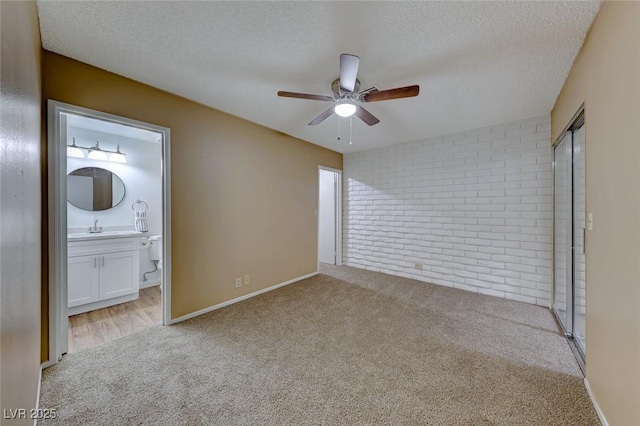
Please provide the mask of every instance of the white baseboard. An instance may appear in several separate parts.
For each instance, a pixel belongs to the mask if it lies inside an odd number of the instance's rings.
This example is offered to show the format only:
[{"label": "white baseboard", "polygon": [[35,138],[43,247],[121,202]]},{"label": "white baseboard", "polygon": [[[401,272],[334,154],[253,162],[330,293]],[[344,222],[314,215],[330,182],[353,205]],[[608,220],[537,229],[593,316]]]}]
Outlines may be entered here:
[{"label": "white baseboard", "polygon": [[[39,368],[39,373],[37,391],[36,403],[35,407],[36,413],[39,413],[39,399],[41,391],[42,373],[42,365],[40,369]],[[38,416],[34,416],[34,421],[32,425],[37,426],[37,424]]]},{"label": "white baseboard", "polygon": [[593,404],[597,414],[603,426],[609,426],[609,425],[596,400],[593,394],[589,384],[586,378],[584,380],[584,384],[588,394]]},{"label": "white baseboard", "polygon": [[43,362],[41,365],[41,370],[43,370],[56,364],[57,363],[50,360],[47,361]]},{"label": "white baseboard", "polygon": [[80,305],[68,308],[68,316],[75,315],[91,311],[104,308],[115,305],[136,300],[139,298],[139,292],[137,291],[134,293],[94,302],[88,304]]},{"label": "white baseboard", "polygon": [[161,283],[160,279],[156,279],[156,280],[140,281],[139,285],[139,289],[149,288],[150,287],[159,286]]},{"label": "white baseboard", "polygon": [[257,291],[207,308],[186,315],[175,319],[171,320],[169,324],[173,324],[184,321],[221,308],[225,307],[256,296],[276,289],[314,276],[318,274],[318,271],[312,273],[289,280]]}]

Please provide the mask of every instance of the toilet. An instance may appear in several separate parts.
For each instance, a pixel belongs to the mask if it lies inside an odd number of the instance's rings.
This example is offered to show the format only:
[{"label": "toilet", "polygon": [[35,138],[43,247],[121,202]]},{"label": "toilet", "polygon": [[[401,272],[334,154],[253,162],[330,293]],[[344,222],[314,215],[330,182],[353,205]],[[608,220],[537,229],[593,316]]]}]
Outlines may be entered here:
[{"label": "toilet", "polygon": [[149,256],[151,261],[155,263],[158,269],[162,269],[162,253],[163,249],[162,244],[162,235],[156,235],[154,236],[150,236],[149,239],[150,243],[151,243]]}]

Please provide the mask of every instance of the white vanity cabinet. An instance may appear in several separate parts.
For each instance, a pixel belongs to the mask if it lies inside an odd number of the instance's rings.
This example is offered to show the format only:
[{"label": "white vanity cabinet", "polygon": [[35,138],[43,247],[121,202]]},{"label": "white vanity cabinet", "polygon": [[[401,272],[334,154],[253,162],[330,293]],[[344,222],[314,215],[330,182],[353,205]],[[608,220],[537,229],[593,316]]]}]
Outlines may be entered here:
[{"label": "white vanity cabinet", "polygon": [[70,308],[98,301],[100,300],[100,294],[99,281],[100,277],[98,256],[77,256],[68,258],[68,284],[67,288],[68,300],[68,307]]},{"label": "white vanity cabinet", "polygon": [[68,277],[67,282],[68,310],[69,316],[137,299],[139,288],[139,238],[135,237],[105,238],[98,236],[88,240],[68,241]]}]

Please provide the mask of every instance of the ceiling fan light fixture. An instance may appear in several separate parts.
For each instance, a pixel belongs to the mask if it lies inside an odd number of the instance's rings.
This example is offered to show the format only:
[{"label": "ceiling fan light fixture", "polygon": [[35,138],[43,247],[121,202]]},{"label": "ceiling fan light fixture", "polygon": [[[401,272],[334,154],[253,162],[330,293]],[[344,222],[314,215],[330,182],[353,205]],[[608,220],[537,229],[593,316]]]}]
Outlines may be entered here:
[{"label": "ceiling fan light fixture", "polygon": [[346,118],[351,116],[355,113],[357,108],[355,104],[347,102],[337,104],[334,108],[334,112],[341,117]]},{"label": "ceiling fan light fixture", "polygon": [[419,94],[419,86],[415,85],[386,90],[380,90],[374,86],[359,93],[360,83],[357,77],[360,60],[358,56],[350,54],[340,54],[340,75],[330,84],[333,97],[329,96],[283,91],[278,91],[277,96],[284,97],[332,102],[334,104],[307,124],[313,127],[323,122],[334,114],[344,118],[349,118],[354,115],[370,127],[377,124],[381,121],[364,108],[360,103],[375,102],[403,98],[414,97]]}]

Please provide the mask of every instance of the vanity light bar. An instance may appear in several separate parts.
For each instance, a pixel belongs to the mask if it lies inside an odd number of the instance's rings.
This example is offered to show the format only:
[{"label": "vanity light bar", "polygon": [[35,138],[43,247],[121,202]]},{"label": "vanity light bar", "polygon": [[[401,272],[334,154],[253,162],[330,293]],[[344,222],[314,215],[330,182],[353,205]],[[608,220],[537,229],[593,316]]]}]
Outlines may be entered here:
[{"label": "vanity light bar", "polygon": [[[117,145],[116,151],[108,150],[100,148],[98,140],[96,141],[96,145],[92,147],[85,147],[76,145],[74,136],[71,145],[67,145],[67,156],[77,158],[84,158],[84,152],[81,150],[87,150],[88,152],[87,158],[98,160],[106,160],[121,163],[127,163],[126,154],[120,151],[119,145]],[[107,153],[112,154],[107,158]]]}]

